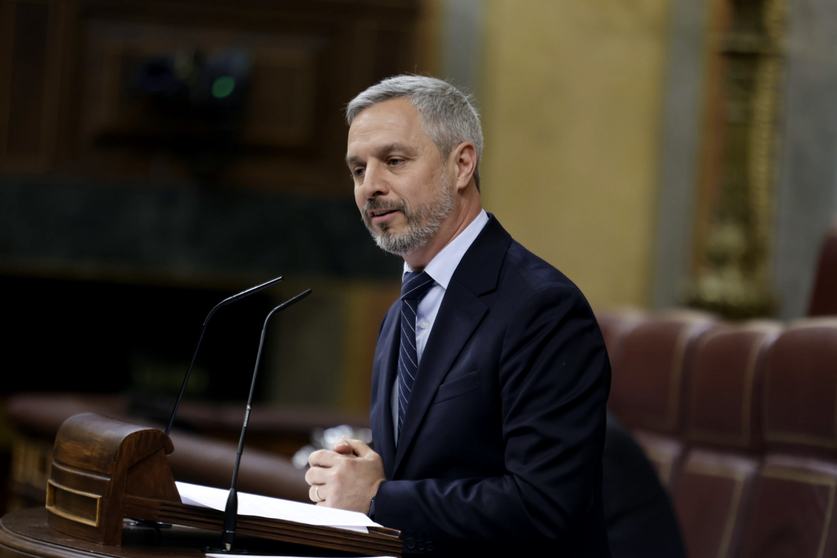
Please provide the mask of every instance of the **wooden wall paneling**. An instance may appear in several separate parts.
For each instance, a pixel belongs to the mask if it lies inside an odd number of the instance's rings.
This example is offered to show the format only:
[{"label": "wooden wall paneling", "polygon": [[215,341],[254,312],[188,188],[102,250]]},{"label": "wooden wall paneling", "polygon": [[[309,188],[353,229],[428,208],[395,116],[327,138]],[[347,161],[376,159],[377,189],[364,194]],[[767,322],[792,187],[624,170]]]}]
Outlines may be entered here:
[{"label": "wooden wall paneling", "polygon": [[344,105],[355,93],[377,80],[396,73],[415,70],[415,27],[418,14],[415,0],[383,3],[318,1],[281,3],[247,2],[231,7],[184,0],[162,4],[154,0],[106,2],[81,0],[74,21],[70,22],[76,36],[72,99],[66,110],[65,167],[68,172],[111,177],[119,176],[160,181],[188,181],[193,178],[178,149],[206,141],[206,123],[156,112],[147,101],[130,92],[130,80],[141,63],[150,58],[198,51],[211,54],[234,48],[249,51],[252,57],[252,85],[242,127],[224,183],[233,186],[253,187],[307,194],[343,195],[346,181],[342,158],[345,142]]},{"label": "wooden wall paneling", "polygon": [[290,149],[303,146],[309,147],[314,138],[313,105],[315,101],[314,76],[319,70],[318,51],[324,41],[319,37],[302,35],[290,41],[260,33],[232,33],[200,29],[187,33],[177,26],[119,25],[105,20],[87,24],[88,43],[85,47],[86,70],[83,87],[81,136],[89,144],[96,143],[97,139],[111,137],[191,140],[200,141],[205,133],[198,122],[189,122],[190,127],[176,128],[177,116],[158,111],[130,90],[130,82],[144,61],[154,57],[187,57],[193,52],[203,52],[209,55],[224,49],[224,45],[247,49],[252,53],[253,82],[241,138],[242,145],[258,148]]},{"label": "wooden wall paneling", "polygon": [[47,59],[47,32],[49,16],[49,7],[47,3],[19,2],[14,5],[13,20],[13,51],[9,86],[8,141],[6,154],[11,164],[18,170],[24,170],[38,166],[42,139],[41,132]]},{"label": "wooden wall paneling", "polygon": [[64,64],[63,38],[65,27],[65,18],[64,13],[66,2],[61,0],[49,0],[50,10],[50,17],[48,23],[48,35],[49,55],[47,61],[47,71],[45,83],[46,88],[45,101],[43,107],[44,120],[43,121],[42,132],[44,140],[42,144],[42,154],[40,172],[45,172],[55,167],[58,141],[60,137],[59,128],[59,106],[60,100],[65,91],[62,87],[61,71]]},{"label": "wooden wall paneling", "polygon": [[57,81],[60,53],[58,45],[60,25],[57,20],[58,2],[46,0],[13,1],[4,2],[0,8],[0,29],[2,37],[0,44],[0,76],[6,86],[0,92],[0,105],[2,112],[0,119],[0,130],[2,137],[0,144],[0,168],[15,172],[44,172],[52,165],[56,133],[55,127],[56,107],[58,96]]},{"label": "wooden wall paneling", "polygon": [[8,128],[10,108],[10,94],[11,70],[13,55],[14,24],[13,20],[15,4],[9,0],[0,2],[0,85],[0,131],[0,165],[4,166],[7,159],[8,137]]},{"label": "wooden wall paneling", "polygon": [[61,6],[60,19],[58,23],[60,29],[57,49],[61,52],[60,63],[57,69],[58,90],[56,122],[55,154],[53,167],[49,169],[69,175],[69,167],[70,153],[73,143],[69,140],[73,117],[78,113],[78,105],[77,101],[78,93],[77,77],[81,70],[78,54],[79,29],[77,24],[80,9],[79,0],[58,0]]}]

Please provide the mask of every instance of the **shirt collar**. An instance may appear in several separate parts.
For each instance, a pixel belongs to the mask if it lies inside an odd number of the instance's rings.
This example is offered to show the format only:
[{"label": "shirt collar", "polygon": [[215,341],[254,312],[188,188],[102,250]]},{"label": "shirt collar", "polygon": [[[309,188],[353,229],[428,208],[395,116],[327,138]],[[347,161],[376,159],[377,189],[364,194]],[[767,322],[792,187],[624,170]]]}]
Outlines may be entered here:
[{"label": "shirt collar", "polygon": [[[462,258],[489,220],[484,208],[471,223],[436,255],[423,270],[446,290],[451,278]],[[403,271],[405,273],[413,271],[405,261]]]}]

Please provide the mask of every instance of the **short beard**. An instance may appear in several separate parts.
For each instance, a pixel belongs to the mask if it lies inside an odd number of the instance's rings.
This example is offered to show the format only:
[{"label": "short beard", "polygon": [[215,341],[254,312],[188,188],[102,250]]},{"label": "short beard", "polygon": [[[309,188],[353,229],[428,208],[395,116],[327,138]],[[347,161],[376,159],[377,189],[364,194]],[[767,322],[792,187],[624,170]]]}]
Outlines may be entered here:
[{"label": "short beard", "polygon": [[[376,198],[368,199],[364,206],[362,214],[363,221],[379,248],[396,255],[403,257],[423,247],[432,239],[451,212],[454,204],[454,197],[450,185],[442,183],[440,178],[438,199],[430,203],[419,205],[412,211],[408,210],[406,204],[402,201],[388,201]],[[386,225],[378,227],[372,223],[369,217],[369,210],[389,209],[401,211],[407,220],[407,230],[403,233],[397,234],[390,231]]]}]

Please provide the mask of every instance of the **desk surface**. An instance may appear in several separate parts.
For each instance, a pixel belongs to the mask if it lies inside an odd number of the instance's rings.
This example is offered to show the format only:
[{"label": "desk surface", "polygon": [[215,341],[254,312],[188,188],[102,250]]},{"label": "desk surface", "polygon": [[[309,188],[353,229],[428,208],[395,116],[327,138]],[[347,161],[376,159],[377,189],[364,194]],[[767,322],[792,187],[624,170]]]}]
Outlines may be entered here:
[{"label": "desk surface", "polygon": [[[70,537],[50,528],[47,523],[47,511],[44,507],[11,512],[0,519],[0,558],[143,558],[193,558],[204,557],[206,546],[214,546],[219,543],[220,534],[204,530],[180,526],[157,529],[150,527],[130,526],[126,524],[123,530],[123,546],[104,546]],[[245,548],[252,554],[263,554],[303,556],[325,556],[324,550],[277,542],[242,537],[237,540],[237,547]],[[330,552],[327,556],[357,556],[349,553]]]}]

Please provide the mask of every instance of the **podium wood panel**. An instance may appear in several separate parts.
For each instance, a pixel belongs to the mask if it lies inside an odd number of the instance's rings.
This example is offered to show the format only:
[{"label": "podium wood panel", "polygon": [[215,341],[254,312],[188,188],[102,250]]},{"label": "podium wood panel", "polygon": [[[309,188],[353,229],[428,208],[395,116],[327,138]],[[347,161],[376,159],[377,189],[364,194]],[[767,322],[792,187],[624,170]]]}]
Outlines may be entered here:
[{"label": "podium wood panel", "polygon": [[[65,535],[49,527],[47,520],[48,513],[45,507],[14,511],[0,519],[0,558],[202,558],[206,547],[218,546],[220,539],[219,533],[190,527],[174,526],[157,530],[149,527],[132,526],[128,523],[123,527],[122,546],[106,546]],[[338,556],[357,556],[356,553],[325,549],[247,537],[236,537],[236,546],[245,549],[253,555]]]},{"label": "podium wood panel", "polygon": [[212,544],[217,535],[198,529],[177,526],[157,532],[153,528],[141,527],[124,527],[122,546],[105,546],[75,538],[61,533],[49,527],[47,521],[48,511],[44,508],[35,508],[9,513],[0,520],[0,558],[29,558],[33,557],[50,558],[156,558],[164,556],[177,557],[194,557],[203,556],[203,547]]}]

